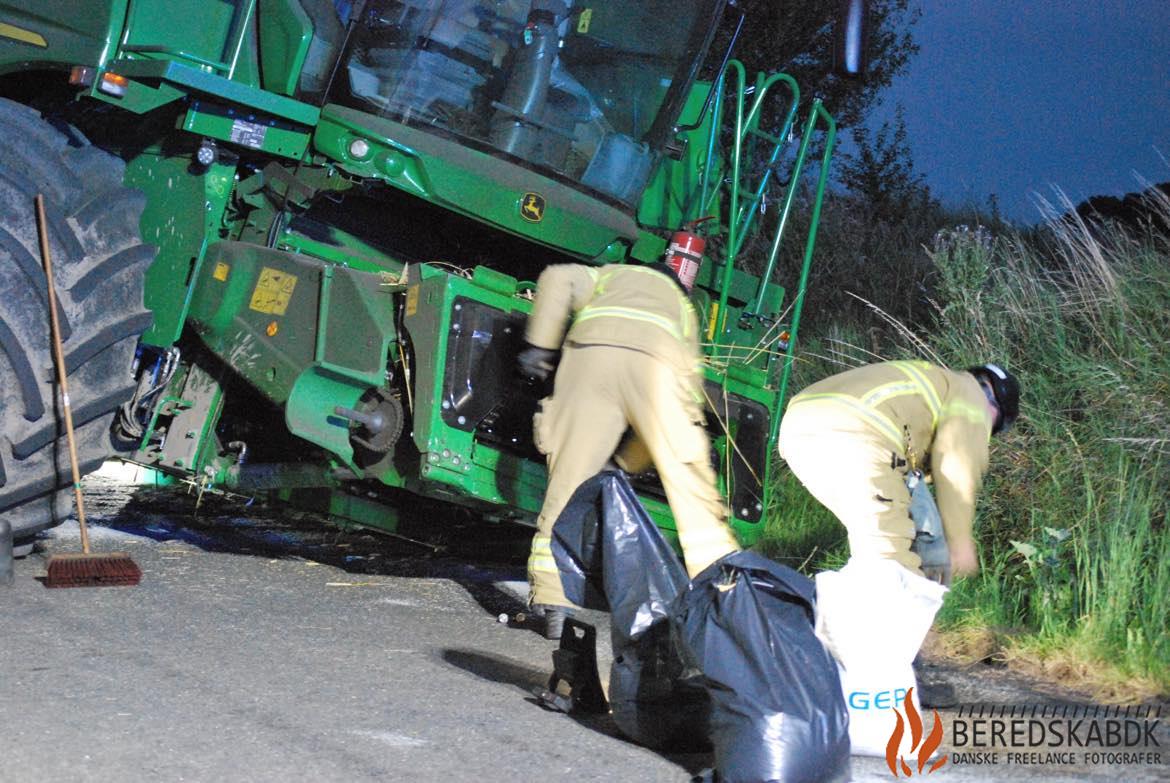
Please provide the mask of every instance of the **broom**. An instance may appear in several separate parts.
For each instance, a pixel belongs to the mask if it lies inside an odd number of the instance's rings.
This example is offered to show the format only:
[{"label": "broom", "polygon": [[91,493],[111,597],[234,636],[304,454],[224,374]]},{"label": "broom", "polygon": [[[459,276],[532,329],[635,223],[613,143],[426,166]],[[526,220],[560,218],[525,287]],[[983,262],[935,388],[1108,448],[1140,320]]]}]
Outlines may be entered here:
[{"label": "broom", "polygon": [[51,555],[47,563],[47,574],[44,584],[48,588],[100,586],[137,585],[141,578],[141,571],[135,562],[125,553],[91,554],[82,494],[65,363],[60,339],[52,264],[48,242],[48,233],[42,196],[38,194],[35,200],[41,253],[47,280],[48,300],[55,363],[60,384],[83,553]]}]

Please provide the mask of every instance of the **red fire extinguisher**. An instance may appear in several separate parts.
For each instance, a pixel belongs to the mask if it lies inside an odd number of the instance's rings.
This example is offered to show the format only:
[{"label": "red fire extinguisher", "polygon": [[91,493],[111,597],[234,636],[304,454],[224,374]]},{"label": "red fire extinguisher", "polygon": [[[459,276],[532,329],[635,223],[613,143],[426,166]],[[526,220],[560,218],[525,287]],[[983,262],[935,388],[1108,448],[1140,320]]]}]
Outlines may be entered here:
[{"label": "red fire extinguisher", "polygon": [[683,285],[689,290],[693,285],[700,267],[706,242],[704,238],[696,233],[699,224],[715,216],[708,216],[688,223],[673,233],[666,254],[665,262],[676,274]]}]

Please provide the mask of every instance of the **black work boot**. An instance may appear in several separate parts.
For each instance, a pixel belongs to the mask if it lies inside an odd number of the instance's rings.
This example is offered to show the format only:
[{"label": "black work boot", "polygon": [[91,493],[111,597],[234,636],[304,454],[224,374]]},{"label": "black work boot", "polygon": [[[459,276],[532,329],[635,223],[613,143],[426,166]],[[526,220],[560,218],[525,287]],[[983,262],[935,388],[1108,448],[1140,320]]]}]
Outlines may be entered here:
[{"label": "black work boot", "polygon": [[567,612],[566,608],[558,605],[534,604],[532,607],[533,613],[542,618],[543,622],[543,634],[546,639],[553,640],[560,640]]}]

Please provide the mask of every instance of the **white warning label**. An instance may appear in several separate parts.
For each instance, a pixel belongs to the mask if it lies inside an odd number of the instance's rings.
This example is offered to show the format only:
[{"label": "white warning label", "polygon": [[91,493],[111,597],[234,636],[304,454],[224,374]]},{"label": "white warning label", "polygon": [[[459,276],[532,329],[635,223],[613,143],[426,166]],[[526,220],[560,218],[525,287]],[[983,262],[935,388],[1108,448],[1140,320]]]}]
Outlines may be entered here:
[{"label": "white warning label", "polygon": [[267,127],[259,124],[238,119],[233,122],[230,137],[231,141],[247,147],[258,149],[262,147],[266,135]]}]

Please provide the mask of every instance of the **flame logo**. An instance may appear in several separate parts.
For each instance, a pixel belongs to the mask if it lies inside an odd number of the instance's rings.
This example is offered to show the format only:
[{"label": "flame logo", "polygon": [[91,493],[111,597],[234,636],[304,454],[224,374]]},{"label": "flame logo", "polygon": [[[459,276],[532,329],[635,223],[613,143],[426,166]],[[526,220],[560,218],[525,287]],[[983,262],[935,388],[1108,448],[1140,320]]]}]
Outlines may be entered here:
[{"label": "flame logo", "polygon": [[[907,691],[904,701],[906,717],[904,721],[901,711],[895,710],[897,722],[886,748],[886,761],[891,772],[897,779],[902,772],[907,778],[912,777],[914,773],[904,757],[897,754],[908,723],[911,734],[911,752],[917,751],[917,773],[921,774],[931,755],[937,750],[943,739],[943,726],[937,711],[933,711],[934,721],[929,736],[923,737],[923,722],[913,702],[912,698],[914,687]],[[928,769],[927,774],[932,773],[947,763],[949,755],[944,755]]]}]

